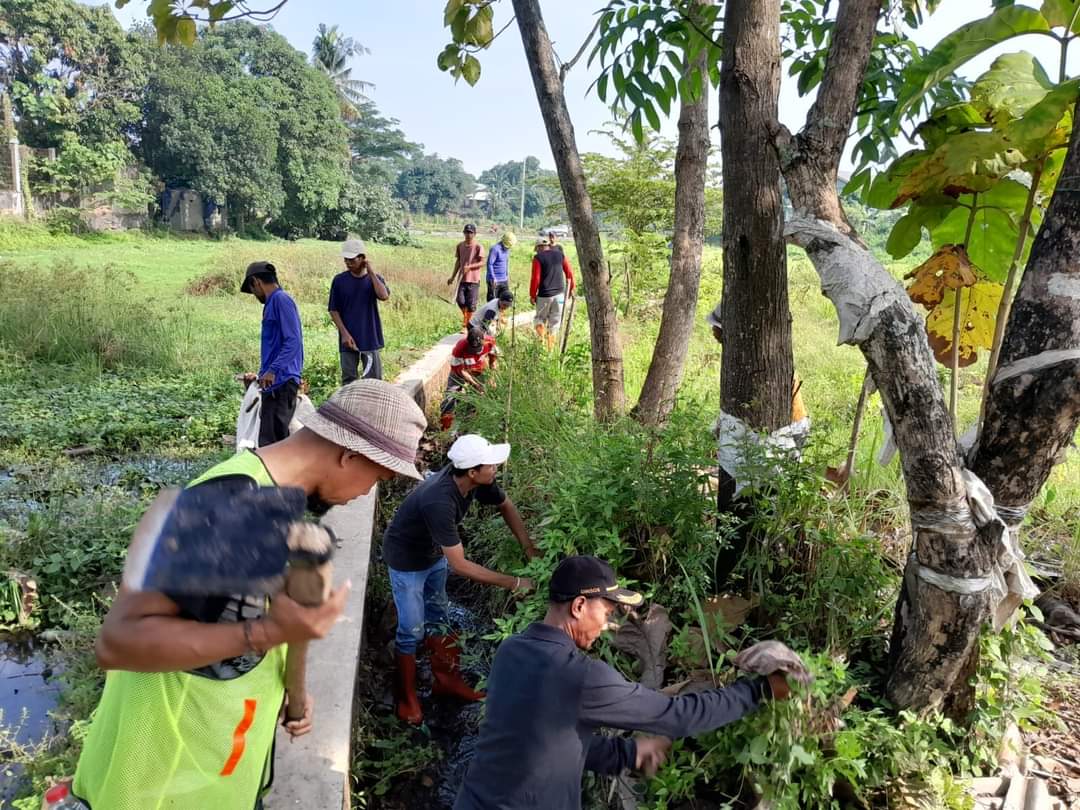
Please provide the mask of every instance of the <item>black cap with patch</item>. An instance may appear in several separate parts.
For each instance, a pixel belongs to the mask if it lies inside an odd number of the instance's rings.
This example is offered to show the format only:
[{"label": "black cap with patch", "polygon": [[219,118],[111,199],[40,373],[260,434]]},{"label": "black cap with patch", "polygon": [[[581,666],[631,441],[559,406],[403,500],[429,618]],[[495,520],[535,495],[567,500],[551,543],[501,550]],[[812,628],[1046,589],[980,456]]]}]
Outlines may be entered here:
[{"label": "black cap with patch", "polygon": [[579,596],[591,598],[604,598],[617,604],[635,607],[641,605],[645,599],[641,594],[619,586],[612,568],[605,562],[593,556],[572,556],[561,561],[552,576],[549,585],[549,597],[552,602],[568,602]]}]

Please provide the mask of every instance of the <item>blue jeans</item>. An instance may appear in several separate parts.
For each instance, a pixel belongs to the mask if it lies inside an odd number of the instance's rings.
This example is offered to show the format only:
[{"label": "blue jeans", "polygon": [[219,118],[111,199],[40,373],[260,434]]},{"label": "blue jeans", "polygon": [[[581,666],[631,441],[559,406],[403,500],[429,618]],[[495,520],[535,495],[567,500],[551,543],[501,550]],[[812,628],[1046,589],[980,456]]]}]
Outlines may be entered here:
[{"label": "blue jeans", "polygon": [[389,567],[389,576],[398,618],[396,637],[396,648],[400,654],[415,655],[417,648],[427,634],[432,635],[445,634],[448,621],[448,598],[446,592],[448,566],[447,559],[443,557],[430,568],[419,571],[399,571]]}]

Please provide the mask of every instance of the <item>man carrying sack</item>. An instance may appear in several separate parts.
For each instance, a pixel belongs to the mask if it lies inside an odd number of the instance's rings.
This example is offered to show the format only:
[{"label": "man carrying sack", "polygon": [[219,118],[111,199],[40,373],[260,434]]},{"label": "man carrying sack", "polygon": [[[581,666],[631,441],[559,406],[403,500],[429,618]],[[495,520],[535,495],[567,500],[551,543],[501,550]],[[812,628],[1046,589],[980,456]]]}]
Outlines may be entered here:
[{"label": "man carrying sack", "polygon": [[[72,792],[98,810],[227,808],[233,810],[254,809],[271,785],[273,736],[285,699],[285,645],[325,637],[342,612],[350,586],[348,582],[332,591],[322,606],[305,608],[281,592],[269,600],[240,594],[198,597],[121,587],[95,643],[98,664],[107,671],[105,687],[80,757]],[[399,475],[420,478],[415,465],[416,450],[427,421],[421,411],[401,389],[379,380],[361,380],[337,390],[294,435],[256,451],[242,451],[189,483],[188,493],[217,487],[239,500],[256,488],[297,488],[307,495],[309,509],[317,514],[367,493],[376,482]],[[310,700],[299,719],[285,724],[293,737],[310,732],[313,723]]]}]

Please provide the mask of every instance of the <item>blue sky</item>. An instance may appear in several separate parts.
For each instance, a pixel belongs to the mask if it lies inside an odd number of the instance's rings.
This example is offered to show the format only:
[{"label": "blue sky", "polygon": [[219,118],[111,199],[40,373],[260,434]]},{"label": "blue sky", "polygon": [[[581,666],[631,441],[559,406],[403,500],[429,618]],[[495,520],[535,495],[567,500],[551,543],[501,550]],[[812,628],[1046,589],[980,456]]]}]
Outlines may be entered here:
[{"label": "blue sky", "polygon": [[[297,48],[308,53],[318,23],[338,24],[342,32],[369,47],[372,52],[355,60],[353,75],[376,84],[371,96],[385,114],[399,119],[408,138],[423,143],[427,151],[459,158],[474,175],[493,164],[535,154],[545,167],[554,167],[517,27],[512,25],[480,56],[484,73],[475,88],[439,72],[434,59],[450,38],[442,25],[442,0],[290,0],[270,24]],[[596,64],[590,69],[582,59],[569,74],[565,89],[580,150],[611,152],[607,139],[593,132],[611,119],[606,106],[587,89],[597,74]],[[572,0],[543,0],[542,10],[557,53],[565,59],[572,58],[595,20],[589,9],[603,5]],[[990,0],[946,0],[915,37],[927,47],[963,23],[990,12]],[[1054,76],[1057,63],[1057,45],[1045,37],[1020,38],[973,62],[963,73],[972,77],[986,69],[997,53],[1025,48],[1035,53]],[[780,103],[781,119],[791,128],[799,127],[811,100],[798,98],[793,81],[783,82]],[[134,0],[117,15],[125,26],[145,15],[146,0]],[[496,31],[511,18],[510,2],[503,0],[495,6]],[[1069,53],[1073,76],[1080,61],[1079,44]],[[251,8],[270,7],[276,0],[248,0]],[[666,133],[675,136],[674,121],[667,123]],[[714,102],[709,117],[716,122]]]}]

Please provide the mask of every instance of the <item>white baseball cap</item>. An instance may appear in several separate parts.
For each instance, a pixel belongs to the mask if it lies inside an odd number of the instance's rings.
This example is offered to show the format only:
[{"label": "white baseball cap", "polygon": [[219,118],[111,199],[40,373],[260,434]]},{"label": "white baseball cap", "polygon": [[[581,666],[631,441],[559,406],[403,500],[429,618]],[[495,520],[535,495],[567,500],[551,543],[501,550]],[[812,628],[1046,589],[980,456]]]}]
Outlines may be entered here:
[{"label": "white baseball cap", "polygon": [[366,255],[366,247],[363,241],[358,239],[349,239],[342,244],[341,257],[346,259],[350,259],[360,255]]},{"label": "white baseball cap", "polygon": [[470,469],[477,466],[490,464],[499,465],[506,461],[510,453],[511,447],[509,443],[493,444],[478,434],[467,434],[459,437],[451,446],[448,452],[448,458],[457,469]]}]

